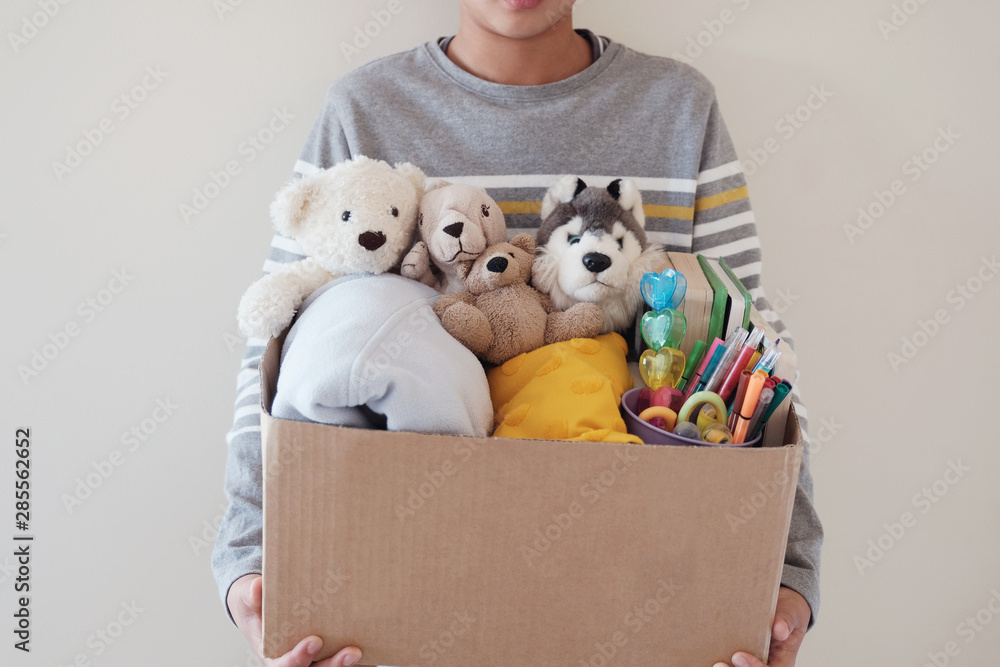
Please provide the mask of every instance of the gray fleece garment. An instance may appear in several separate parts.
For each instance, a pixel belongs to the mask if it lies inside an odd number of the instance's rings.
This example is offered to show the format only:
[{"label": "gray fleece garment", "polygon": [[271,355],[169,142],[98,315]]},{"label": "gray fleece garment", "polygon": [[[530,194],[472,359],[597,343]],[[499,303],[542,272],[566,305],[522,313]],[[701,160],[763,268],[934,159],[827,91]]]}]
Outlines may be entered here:
[{"label": "gray fleece garment", "polygon": [[492,431],[493,412],[486,375],[477,357],[445,331],[431,307],[440,295],[435,289],[398,275],[352,275],[332,280],[305,299],[283,345],[276,392],[271,411],[272,416],[290,420],[436,434],[487,437]]}]

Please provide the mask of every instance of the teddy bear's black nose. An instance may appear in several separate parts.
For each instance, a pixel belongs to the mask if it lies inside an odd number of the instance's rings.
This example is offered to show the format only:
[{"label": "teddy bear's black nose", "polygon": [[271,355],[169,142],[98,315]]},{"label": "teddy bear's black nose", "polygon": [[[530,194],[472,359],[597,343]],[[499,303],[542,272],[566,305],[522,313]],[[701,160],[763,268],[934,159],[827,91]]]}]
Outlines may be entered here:
[{"label": "teddy bear's black nose", "polygon": [[490,259],[486,266],[487,270],[494,273],[501,273],[505,272],[508,266],[508,260],[504,257],[495,257]]},{"label": "teddy bear's black nose", "polygon": [[586,268],[593,273],[599,273],[610,267],[612,262],[608,256],[601,253],[593,252],[585,255],[582,260]]},{"label": "teddy bear's black nose", "polygon": [[458,238],[460,237],[464,227],[464,223],[460,222],[456,222],[447,226],[442,229],[447,234],[453,237]]},{"label": "teddy bear's black nose", "polygon": [[386,243],[386,237],[384,233],[378,232],[367,231],[359,235],[358,241],[361,246],[370,251],[375,251]]}]

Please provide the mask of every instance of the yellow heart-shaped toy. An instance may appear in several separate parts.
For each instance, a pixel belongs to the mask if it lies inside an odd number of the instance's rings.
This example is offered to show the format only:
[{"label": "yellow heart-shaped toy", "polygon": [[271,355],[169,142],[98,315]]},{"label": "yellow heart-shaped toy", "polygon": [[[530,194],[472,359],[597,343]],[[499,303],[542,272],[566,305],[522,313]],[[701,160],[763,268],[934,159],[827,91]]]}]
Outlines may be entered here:
[{"label": "yellow heart-shaped toy", "polygon": [[686,360],[683,353],[673,348],[665,347],[655,351],[649,348],[643,352],[639,360],[639,368],[642,379],[649,388],[655,390],[661,387],[676,387],[684,371]]}]

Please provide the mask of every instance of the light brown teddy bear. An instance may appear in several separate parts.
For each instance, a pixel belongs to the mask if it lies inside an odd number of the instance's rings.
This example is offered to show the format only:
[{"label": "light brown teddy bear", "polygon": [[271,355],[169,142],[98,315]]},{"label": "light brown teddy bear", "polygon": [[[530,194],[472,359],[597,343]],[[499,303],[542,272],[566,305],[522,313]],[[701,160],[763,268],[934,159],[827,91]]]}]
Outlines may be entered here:
[{"label": "light brown teddy bear", "polygon": [[535,241],[529,234],[520,234],[508,242],[497,243],[488,248],[474,261],[461,265],[466,291],[443,295],[435,304],[434,311],[440,318],[445,329],[483,360],[498,365],[516,356],[552,343],[578,338],[588,338],[599,334],[604,325],[604,314],[600,307],[589,303],[580,303],[563,312],[555,311],[549,298],[528,285],[534,259]]},{"label": "light brown teddy bear", "polygon": [[455,292],[465,290],[462,279],[462,265],[474,261],[488,246],[507,240],[505,219],[502,210],[483,188],[467,184],[441,181],[427,189],[420,201],[417,230],[420,239],[403,259],[401,270],[403,276],[426,284],[441,292]]}]

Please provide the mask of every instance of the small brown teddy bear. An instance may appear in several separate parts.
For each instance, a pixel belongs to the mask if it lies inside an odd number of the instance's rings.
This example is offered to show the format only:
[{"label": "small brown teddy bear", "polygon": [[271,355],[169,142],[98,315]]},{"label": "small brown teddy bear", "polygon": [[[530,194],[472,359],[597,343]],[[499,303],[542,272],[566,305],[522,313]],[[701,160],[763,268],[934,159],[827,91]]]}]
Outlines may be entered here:
[{"label": "small brown teddy bear", "polygon": [[444,295],[437,300],[434,309],[446,330],[478,356],[489,363],[499,365],[516,356],[549,344],[577,338],[590,338],[600,333],[604,325],[604,314],[600,307],[590,303],[580,303],[563,312],[555,311],[549,298],[528,285],[534,259],[535,241],[529,234],[520,234],[511,240],[490,246],[473,262],[463,263],[462,270],[466,291]]}]

